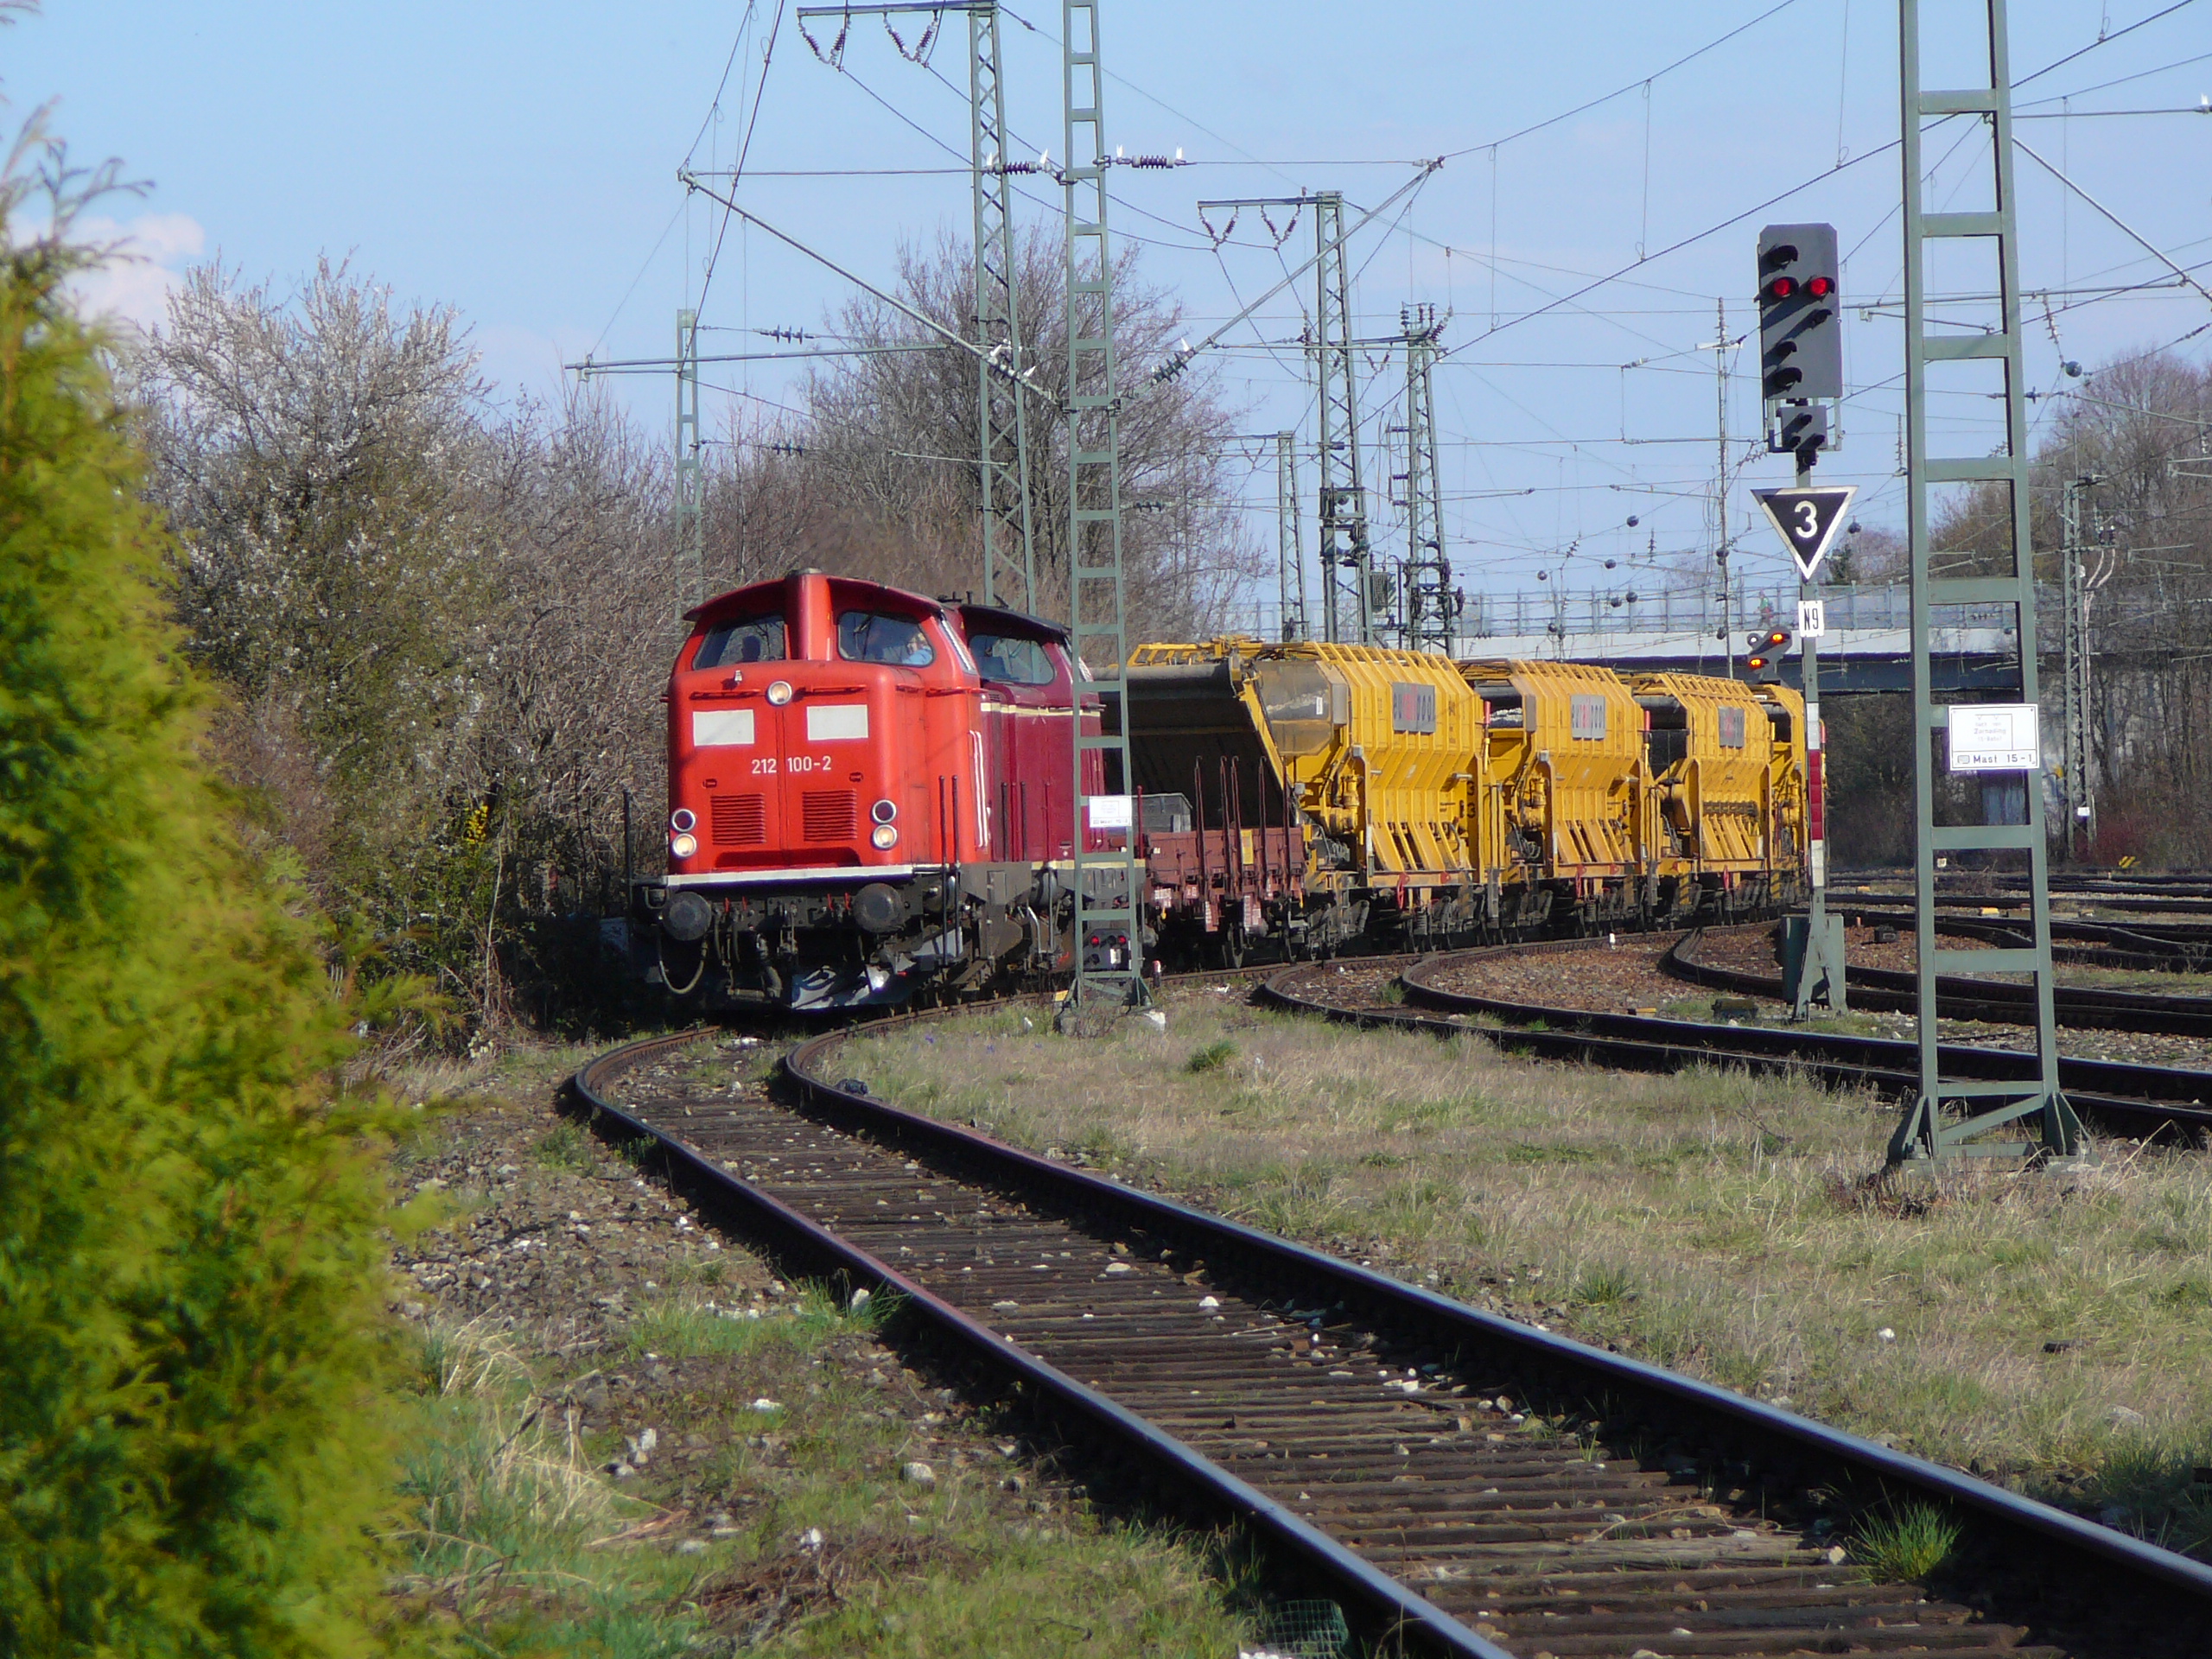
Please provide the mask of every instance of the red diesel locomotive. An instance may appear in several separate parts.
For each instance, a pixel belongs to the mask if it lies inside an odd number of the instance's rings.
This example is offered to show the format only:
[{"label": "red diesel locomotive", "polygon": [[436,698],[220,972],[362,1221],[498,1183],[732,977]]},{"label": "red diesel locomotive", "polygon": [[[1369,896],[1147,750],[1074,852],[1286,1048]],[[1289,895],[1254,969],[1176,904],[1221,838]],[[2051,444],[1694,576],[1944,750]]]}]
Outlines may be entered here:
[{"label": "red diesel locomotive", "polygon": [[[805,570],[723,594],[686,614],[693,625],[670,677],[668,875],[640,893],[660,943],[660,973],[671,991],[720,1001],[762,1000],[806,1011],[905,1001],[923,988],[952,995],[1051,974],[1068,966],[1065,893],[1052,865],[1069,857],[1072,819],[1074,690],[1065,629],[1033,617],[983,605],[944,603],[871,582]],[[1093,698],[1082,715],[1094,734],[1100,716]]]}]

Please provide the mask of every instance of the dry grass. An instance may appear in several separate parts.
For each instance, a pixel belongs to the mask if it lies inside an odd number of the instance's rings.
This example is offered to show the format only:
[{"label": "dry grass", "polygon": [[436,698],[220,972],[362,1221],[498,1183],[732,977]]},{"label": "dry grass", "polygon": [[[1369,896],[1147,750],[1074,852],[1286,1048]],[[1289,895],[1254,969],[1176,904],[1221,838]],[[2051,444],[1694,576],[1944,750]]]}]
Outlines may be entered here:
[{"label": "dry grass", "polygon": [[404,1432],[402,1488],[414,1516],[399,1537],[410,1568],[399,1588],[448,1614],[478,1642],[515,1654],[598,1653],[617,1659],[664,1659],[686,1649],[698,1622],[672,1606],[691,1575],[690,1566],[645,1548],[619,1548],[653,1508],[616,1491],[598,1472],[579,1439],[574,1416],[536,1394],[530,1366],[510,1341],[481,1321],[424,1332],[421,1385]]},{"label": "dry grass", "polygon": [[2212,1166],[2202,1155],[2107,1144],[2101,1167],[2066,1176],[1972,1171],[1937,1179],[1875,1179],[1894,1112],[1872,1098],[1732,1072],[1647,1077],[1523,1062],[1478,1041],[1356,1032],[1253,1010],[1224,989],[1173,993],[1165,1033],[1129,1020],[1103,1041],[1062,1040],[1007,1012],[854,1040],[836,1065],[891,1098],[1033,1147],[1058,1147],[1274,1231],[1325,1245],[1934,1457],[1993,1474],[2200,1551],[2212,1544],[2212,1486],[2193,1479],[2212,1451]]}]

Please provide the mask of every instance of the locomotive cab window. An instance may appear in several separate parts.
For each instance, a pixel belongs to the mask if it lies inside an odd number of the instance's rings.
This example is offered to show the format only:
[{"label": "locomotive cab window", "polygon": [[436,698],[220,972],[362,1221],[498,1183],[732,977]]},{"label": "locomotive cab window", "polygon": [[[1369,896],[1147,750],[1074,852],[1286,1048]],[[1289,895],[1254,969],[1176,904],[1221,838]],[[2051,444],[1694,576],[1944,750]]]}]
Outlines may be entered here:
[{"label": "locomotive cab window", "polygon": [[838,653],[844,660],[910,668],[925,667],[935,662],[936,652],[920,620],[892,613],[848,611],[838,613],[837,623]]},{"label": "locomotive cab window", "polygon": [[779,614],[728,620],[711,624],[702,637],[691,665],[696,671],[759,662],[784,660],[787,655],[785,623]]},{"label": "locomotive cab window", "polygon": [[1056,664],[1044,642],[1014,636],[977,633],[971,641],[980,676],[984,679],[1020,685],[1043,686],[1052,684],[1058,677]]}]

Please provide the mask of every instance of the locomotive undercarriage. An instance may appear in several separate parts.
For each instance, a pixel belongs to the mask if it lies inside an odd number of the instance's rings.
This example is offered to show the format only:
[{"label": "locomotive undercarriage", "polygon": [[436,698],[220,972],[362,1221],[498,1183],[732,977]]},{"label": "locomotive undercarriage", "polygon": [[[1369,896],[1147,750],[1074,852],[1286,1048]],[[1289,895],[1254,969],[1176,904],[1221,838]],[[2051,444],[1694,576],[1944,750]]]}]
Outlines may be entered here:
[{"label": "locomotive undercarriage", "polygon": [[658,976],[673,995],[701,997],[709,1011],[767,1006],[799,1013],[896,1006],[1002,991],[1032,978],[1040,982],[1068,963],[1071,906],[1054,874],[1024,864],[972,863],[906,878],[769,891],[644,887],[640,901],[659,944]]}]

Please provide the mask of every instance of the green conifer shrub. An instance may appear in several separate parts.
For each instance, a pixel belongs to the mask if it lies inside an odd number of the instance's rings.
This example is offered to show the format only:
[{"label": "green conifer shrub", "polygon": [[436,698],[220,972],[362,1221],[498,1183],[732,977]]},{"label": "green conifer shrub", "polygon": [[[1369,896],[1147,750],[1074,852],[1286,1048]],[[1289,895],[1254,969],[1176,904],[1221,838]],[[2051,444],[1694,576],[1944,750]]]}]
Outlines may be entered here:
[{"label": "green conifer shrub", "polygon": [[166,620],[163,532],[143,506],[141,461],[98,346],[60,295],[78,257],[57,238],[13,245],[0,230],[0,1655],[343,1655],[378,1649],[384,1579],[378,1547],[394,1468],[378,1408],[387,1365],[379,1221],[385,1202],[367,1109],[333,1096],[327,1078],[350,1042],[309,925],[276,880],[241,853],[226,797],[203,762],[205,702]]}]

